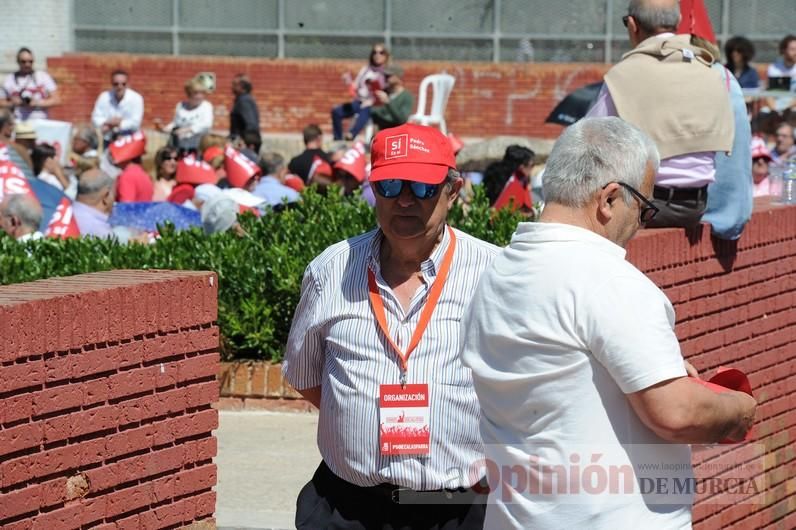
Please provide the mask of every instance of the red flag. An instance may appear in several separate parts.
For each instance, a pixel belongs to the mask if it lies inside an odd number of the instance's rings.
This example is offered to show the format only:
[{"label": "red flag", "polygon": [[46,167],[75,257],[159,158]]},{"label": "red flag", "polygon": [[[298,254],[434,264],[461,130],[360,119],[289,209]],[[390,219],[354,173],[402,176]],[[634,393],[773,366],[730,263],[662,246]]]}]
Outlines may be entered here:
[{"label": "red flag", "polygon": [[119,138],[111,144],[109,150],[113,161],[117,164],[132,160],[139,157],[145,153],[146,141],[144,134],[139,131],[131,135],[125,136]]},{"label": "red flag", "polygon": [[529,187],[513,175],[506,184],[493,206],[497,209],[501,209],[509,206],[515,211],[521,208],[525,208],[529,210],[533,210],[533,203],[531,193]]},{"label": "red flag", "polygon": [[691,34],[703,38],[712,43],[716,43],[716,39],[712,24],[707,10],[705,5],[704,0],[680,0],[681,22],[677,29],[677,34]]},{"label": "red flag", "polygon": [[360,183],[364,181],[366,176],[366,169],[365,146],[360,142],[356,142],[354,146],[344,153],[343,157],[339,161],[334,164],[335,168],[345,171],[353,176]]},{"label": "red flag", "polygon": [[319,156],[315,154],[308,176],[308,180],[312,180],[316,174],[328,177],[332,177],[333,171],[331,165],[325,160]]},{"label": "red flag", "polygon": [[227,145],[224,154],[225,158],[224,163],[227,180],[232,187],[243,188],[250,179],[261,172],[259,166],[235,149]]},{"label": "red flag", "polygon": [[217,184],[218,178],[214,169],[204,161],[198,160],[191,155],[180,160],[177,166],[177,170],[175,179],[178,184],[191,184],[195,185],[204,184]]}]

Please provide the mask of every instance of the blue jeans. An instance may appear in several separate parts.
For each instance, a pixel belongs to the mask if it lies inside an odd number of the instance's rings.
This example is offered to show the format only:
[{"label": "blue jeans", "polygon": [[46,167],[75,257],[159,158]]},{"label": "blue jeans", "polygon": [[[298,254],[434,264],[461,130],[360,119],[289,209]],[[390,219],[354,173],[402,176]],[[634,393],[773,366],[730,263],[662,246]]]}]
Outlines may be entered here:
[{"label": "blue jeans", "polygon": [[356,136],[367,124],[370,118],[370,107],[362,107],[359,99],[351,102],[340,105],[333,108],[331,114],[332,118],[333,132],[334,140],[342,140],[343,136],[342,123],[343,119],[356,115],[354,122],[349,131],[352,136]]}]

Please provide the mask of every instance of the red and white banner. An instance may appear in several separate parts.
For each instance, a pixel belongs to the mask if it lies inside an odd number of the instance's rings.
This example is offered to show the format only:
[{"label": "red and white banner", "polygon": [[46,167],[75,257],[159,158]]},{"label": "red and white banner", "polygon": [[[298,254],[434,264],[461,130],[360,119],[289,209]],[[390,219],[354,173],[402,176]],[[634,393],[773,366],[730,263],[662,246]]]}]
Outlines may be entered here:
[{"label": "red and white banner", "polygon": [[228,145],[224,152],[224,163],[227,179],[231,186],[238,188],[243,188],[250,179],[261,172],[259,166],[253,162],[240,152]]},{"label": "red and white banner", "polygon": [[120,137],[111,144],[109,150],[113,161],[117,164],[132,160],[143,155],[146,147],[146,139],[143,133],[139,131],[131,135]]}]

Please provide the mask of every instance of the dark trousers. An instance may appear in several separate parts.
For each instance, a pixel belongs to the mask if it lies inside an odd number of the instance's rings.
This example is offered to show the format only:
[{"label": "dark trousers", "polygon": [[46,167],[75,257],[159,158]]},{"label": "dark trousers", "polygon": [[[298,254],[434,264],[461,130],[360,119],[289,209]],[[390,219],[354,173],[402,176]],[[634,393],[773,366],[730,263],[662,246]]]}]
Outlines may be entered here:
[{"label": "dark trousers", "polygon": [[343,140],[343,119],[357,115],[349,131],[352,136],[356,136],[367,124],[370,118],[370,107],[362,107],[360,101],[356,100],[350,103],[346,103],[335,107],[331,111],[334,140]]},{"label": "dark trousers", "polygon": [[689,189],[667,188],[655,186],[651,202],[661,211],[645,226],[649,228],[658,228],[675,227],[692,228],[699,225],[707,204],[707,187]]},{"label": "dark trousers", "polygon": [[359,487],[336,476],[322,461],[311,481],[304,486],[297,499],[296,526],[298,530],[346,529],[357,530],[482,530],[484,521],[487,495],[485,481],[479,483],[481,493],[476,493],[473,489],[441,490],[437,492],[417,492],[385,484],[372,487]]}]

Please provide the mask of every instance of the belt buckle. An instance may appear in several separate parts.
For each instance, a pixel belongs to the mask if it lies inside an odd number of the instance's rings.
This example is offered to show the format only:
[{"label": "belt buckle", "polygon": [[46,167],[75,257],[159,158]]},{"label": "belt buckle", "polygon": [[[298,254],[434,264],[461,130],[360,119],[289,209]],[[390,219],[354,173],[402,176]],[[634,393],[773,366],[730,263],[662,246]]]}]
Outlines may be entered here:
[{"label": "belt buckle", "polygon": [[403,492],[409,492],[414,491],[410,488],[404,487],[397,487],[392,490],[390,498],[392,502],[396,504],[400,504],[399,495]]}]

